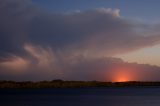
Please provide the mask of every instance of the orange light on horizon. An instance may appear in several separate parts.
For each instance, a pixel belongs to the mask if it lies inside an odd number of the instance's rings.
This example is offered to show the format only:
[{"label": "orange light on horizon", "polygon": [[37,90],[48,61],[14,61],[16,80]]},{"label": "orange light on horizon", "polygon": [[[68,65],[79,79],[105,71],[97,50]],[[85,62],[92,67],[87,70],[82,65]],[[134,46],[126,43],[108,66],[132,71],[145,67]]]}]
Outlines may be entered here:
[{"label": "orange light on horizon", "polygon": [[113,70],[114,72],[112,78],[112,82],[124,82],[131,81],[131,72],[129,68],[117,68]]},{"label": "orange light on horizon", "polygon": [[114,82],[125,82],[130,81],[128,80],[130,79],[125,76],[121,76],[117,77],[118,78],[112,81]]}]

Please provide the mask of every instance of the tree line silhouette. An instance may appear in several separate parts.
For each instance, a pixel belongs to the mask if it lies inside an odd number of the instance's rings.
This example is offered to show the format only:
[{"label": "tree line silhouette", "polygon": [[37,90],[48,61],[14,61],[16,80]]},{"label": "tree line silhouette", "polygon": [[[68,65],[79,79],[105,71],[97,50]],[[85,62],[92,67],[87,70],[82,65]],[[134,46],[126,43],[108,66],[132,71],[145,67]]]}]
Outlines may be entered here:
[{"label": "tree line silhouette", "polygon": [[120,82],[108,82],[92,81],[69,81],[57,80],[54,80],[50,81],[41,81],[37,82],[27,81],[23,82],[7,81],[0,81],[0,88],[78,88],[95,87],[154,87],[152,86],[156,87],[160,87],[160,82],[144,82],[136,81]]}]

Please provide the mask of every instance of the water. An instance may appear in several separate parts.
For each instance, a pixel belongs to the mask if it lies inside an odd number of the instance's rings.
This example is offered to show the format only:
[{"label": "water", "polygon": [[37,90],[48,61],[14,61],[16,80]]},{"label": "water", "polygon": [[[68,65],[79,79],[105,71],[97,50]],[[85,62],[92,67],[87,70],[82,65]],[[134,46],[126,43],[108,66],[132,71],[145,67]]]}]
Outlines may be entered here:
[{"label": "water", "polygon": [[76,89],[25,89],[17,90],[19,89],[5,90],[0,90],[0,106],[160,106],[160,88],[84,88],[78,89],[80,88]]}]

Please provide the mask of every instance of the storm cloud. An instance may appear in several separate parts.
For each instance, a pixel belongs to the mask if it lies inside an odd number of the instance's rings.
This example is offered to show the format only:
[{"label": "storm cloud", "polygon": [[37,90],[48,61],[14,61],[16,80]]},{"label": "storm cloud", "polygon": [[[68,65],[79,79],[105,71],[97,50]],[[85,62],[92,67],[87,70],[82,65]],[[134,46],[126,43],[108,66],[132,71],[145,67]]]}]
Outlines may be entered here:
[{"label": "storm cloud", "polygon": [[[113,80],[113,67],[130,67],[133,69],[131,73],[135,73],[133,80],[137,79],[140,80],[158,80],[156,76],[160,74],[158,71],[160,68],[156,66],[145,65],[139,64],[127,63],[120,59],[112,58],[115,55],[129,52],[151,46],[155,45],[160,43],[160,36],[159,25],[152,25],[144,23],[141,23],[127,19],[120,15],[120,9],[102,8],[94,9],[82,11],[76,11],[61,13],[51,13],[44,11],[40,8],[33,5],[31,1],[25,0],[0,0],[0,43],[0,69],[2,70],[0,73],[1,79],[8,79],[39,80],[50,80],[56,78],[75,80]],[[142,75],[143,73],[147,73],[152,76]],[[134,70],[133,66],[138,68]],[[135,77],[141,75],[141,78]],[[23,72],[19,72],[20,69]],[[153,74],[149,73],[153,72]]]}]

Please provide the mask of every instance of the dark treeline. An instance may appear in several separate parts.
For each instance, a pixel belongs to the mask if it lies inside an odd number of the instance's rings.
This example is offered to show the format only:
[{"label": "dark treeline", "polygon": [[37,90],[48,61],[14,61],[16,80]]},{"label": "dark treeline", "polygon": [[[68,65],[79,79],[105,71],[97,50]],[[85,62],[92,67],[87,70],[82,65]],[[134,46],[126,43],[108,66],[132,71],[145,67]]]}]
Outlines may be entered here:
[{"label": "dark treeline", "polygon": [[45,81],[35,82],[27,81],[23,82],[7,81],[0,81],[0,88],[74,88],[91,87],[150,87],[155,86],[160,87],[160,82],[142,82],[136,81],[120,82],[107,82],[91,81],[68,81],[58,80],[54,80],[52,81]]}]

